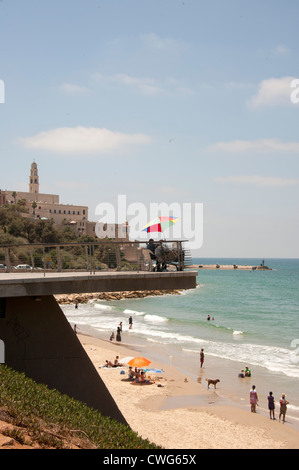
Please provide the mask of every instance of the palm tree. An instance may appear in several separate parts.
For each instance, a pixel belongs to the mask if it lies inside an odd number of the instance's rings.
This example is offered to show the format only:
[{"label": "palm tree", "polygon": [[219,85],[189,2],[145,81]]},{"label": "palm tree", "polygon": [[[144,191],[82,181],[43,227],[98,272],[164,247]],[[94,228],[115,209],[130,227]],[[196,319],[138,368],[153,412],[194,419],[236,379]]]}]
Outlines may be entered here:
[{"label": "palm tree", "polygon": [[32,205],[33,212],[34,217],[35,215],[35,209],[37,206],[37,205],[36,201],[33,201],[31,207]]}]

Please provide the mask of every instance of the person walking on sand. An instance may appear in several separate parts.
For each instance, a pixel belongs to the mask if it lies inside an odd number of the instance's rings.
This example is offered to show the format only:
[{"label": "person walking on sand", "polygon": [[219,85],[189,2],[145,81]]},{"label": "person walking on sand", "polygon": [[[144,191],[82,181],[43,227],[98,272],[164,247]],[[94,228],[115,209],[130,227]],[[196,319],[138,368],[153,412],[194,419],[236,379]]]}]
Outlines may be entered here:
[{"label": "person walking on sand", "polygon": [[256,413],[256,407],[258,404],[258,398],[257,393],[255,389],[256,388],[255,385],[253,385],[251,390],[250,391],[250,398],[251,412]]},{"label": "person walking on sand", "polygon": [[287,404],[289,404],[289,403],[286,399],[286,397],[284,393],[283,393],[281,398],[280,401],[280,408],[279,419],[279,423],[281,420],[281,416],[284,424],[285,422],[285,417],[287,409]]},{"label": "person walking on sand", "polygon": [[275,403],[272,391],[270,391],[268,397],[268,410],[269,408],[270,419],[276,420],[275,419]]},{"label": "person walking on sand", "polygon": [[200,354],[200,365],[201,369],[203,367],[204,359],[204,349],[201,349]]}]

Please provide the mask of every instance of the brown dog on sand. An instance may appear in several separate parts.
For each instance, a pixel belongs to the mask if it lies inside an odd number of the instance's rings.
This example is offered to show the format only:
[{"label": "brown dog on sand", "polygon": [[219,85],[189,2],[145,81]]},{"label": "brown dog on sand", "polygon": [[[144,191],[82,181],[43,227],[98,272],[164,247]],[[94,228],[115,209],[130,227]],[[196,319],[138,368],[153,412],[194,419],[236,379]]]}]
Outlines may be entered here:
[{"label": "brown dog on sand", "polygon": [[211,379],[206,379],[207,383],[208,381],[208,387],[207,387],[208,389],[210,384],[214,385],[214,389],[216,389],[216,384],[221,381],[218,379],[213,380]]}]

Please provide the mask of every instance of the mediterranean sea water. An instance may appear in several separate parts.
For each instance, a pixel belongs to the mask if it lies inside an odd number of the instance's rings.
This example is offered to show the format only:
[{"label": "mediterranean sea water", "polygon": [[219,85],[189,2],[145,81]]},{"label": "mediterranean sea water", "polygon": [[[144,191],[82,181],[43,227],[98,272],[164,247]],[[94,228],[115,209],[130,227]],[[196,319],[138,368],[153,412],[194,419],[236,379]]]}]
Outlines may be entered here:
[{"label": "mediterranean sea water", "polygon": [[[151,354],[178,367],[195,379],[204,381],[204,378],[220,378],[217,394],[232,400],[236,405],[247,406],[250,386],[254,383],[260,396],[260,412],[267,413],[267,393],[272,390],[277,403],[282,393],[286,393],[289,403],[287,417],[292,424],[299,427],[299,259],[266,259],[265,264],[272,270],[242,270],[198,269],[197,284],[195,289],[184,291],[179,295],[152,296],[140,299],[127,299],[116,301],[94,301],[81,305],[75,310],[73,305],[62,305],[66,318],[87,333],[89,328],[100,337],[108,340],[111,332],[115,331],[121,321],[123,325],[122,342],[135,347],[151,349]],[[260,259],[194,259],[193,264],[218,264],[256,266],[262,263]],[[238,372],[246,366],[252,370],[251,379],[238,379]],[[199,369],[199,351],[204,348],[205,360],[203,370]],[[129,315],[133,317],[133,328],[129,331],[128,324]]]}]

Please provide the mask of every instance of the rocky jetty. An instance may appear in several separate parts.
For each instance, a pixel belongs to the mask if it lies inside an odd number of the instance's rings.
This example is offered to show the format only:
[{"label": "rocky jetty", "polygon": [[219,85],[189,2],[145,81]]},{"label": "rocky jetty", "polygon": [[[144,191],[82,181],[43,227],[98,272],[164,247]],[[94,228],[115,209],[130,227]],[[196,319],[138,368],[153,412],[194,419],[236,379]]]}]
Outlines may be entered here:
[{"label": "rocky jetty", "polygon": [[87,303],[92,300],[105,300],[109,301],[116,300],[128,299],[137,298],[143,298],[148,296],[169,295],[178,295],[182,292],[178,290],[149,290],[145,291],[137,291],[115,292],[85,293],[63,294],[55,295],[56,300],[60,304],[85,303]]}]

